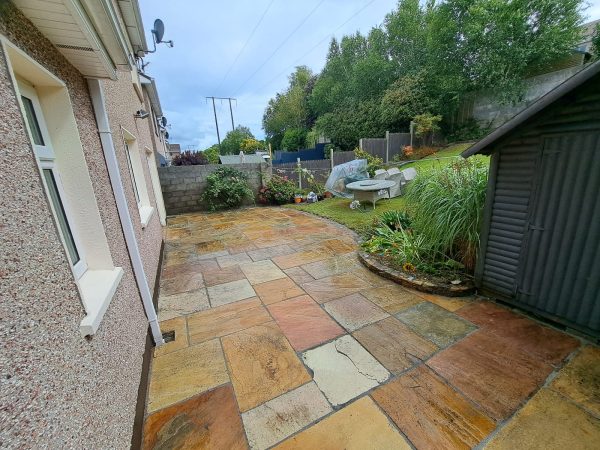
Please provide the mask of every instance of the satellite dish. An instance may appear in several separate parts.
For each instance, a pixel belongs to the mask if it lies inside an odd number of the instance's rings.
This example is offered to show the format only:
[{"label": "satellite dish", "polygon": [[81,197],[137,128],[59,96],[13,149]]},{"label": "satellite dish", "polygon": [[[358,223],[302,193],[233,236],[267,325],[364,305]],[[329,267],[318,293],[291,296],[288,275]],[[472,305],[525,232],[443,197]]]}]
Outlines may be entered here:
[{"label": "satellite dish", "polygon": [[165,132],[165,139],[167,139],[168,141],[169,137],[169,133],[167,132]]},{"label": "satellite dish", "polygon": [[156,19],[154,22],[154,27],[152,31],[155,37],[156,43],[161,43],[164,35],[164,24],[161,19]]},{"label": "satellite dish", "polygon": [[161,119],[161,123],[163,127],[166,127],[167,123],[167,118],[164,116],[162,116]]}]

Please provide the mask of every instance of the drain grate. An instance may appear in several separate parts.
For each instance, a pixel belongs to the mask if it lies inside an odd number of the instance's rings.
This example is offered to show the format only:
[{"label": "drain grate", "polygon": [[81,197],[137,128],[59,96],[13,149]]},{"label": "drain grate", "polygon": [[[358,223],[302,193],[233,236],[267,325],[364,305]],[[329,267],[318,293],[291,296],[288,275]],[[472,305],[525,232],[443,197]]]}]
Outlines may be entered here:
[{"label": "drain grate", "polygon": [[171,331],[163,332],[162,334],[163,340],[164,338],[165,343],[171,342],[175,340],[175,330],[173,330]]}]

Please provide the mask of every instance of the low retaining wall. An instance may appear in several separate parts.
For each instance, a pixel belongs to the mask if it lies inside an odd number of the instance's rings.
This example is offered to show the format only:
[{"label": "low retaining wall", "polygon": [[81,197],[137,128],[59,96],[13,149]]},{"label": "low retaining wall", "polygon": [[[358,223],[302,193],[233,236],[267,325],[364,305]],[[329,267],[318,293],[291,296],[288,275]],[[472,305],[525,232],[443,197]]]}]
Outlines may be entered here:
[{"label": "low retaining wall", "polygon": [[[159,176],[167,215],[172,215],[207,210],[206,206],[201,200],[201,196],[207,185],[206,178],[217,169],[225,165],[197,165],[193,166],[174,166],[158,168]],[[271,176],[271,165],[266,163],[244,164],[230,165],[248,175],[248,182],[256,197],[259,189]]]}]

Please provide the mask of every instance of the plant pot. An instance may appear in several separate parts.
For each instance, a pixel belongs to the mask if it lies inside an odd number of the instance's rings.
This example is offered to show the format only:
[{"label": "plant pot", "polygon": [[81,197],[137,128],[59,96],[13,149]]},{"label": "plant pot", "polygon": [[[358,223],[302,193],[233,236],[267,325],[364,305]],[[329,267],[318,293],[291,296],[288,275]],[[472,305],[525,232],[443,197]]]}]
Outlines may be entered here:
[{"label": "plant pot", "polygon": [[324,198],[332,198],[333,196],[331,192],[328,191],[324,193]]},{"label": "plant pot", "polygon": [[300,203],[302,202],[302,198],[301,196],[298,196],[294,197],[294,202],[296,203]]}]

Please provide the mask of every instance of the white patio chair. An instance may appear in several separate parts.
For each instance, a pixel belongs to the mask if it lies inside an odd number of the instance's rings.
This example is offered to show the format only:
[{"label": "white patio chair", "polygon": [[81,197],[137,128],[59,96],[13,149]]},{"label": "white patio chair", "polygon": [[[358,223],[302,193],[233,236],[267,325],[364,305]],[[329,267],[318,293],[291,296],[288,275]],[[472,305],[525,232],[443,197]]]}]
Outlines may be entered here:
[{"label": "white patio chair", "polygon": [[388,175],[388,181],[394,181],[395,185],[390,189],[390,197],[393,198],[402,195],[404,185],[407,183],[403,174],[398,168],[392,168],[388,170],[389,177]]},{"label": "white patio chair", "polygon": [[409,182],[413,180],[417,175],[417,173],[416,169],[412,168],[409,168],[401,171],[403,174],[406,181]]},{"label": "white patio chair", "polygon": [[380,180],[386,180],[388,177],[388,171],[384,169],[377,169],[374,174],[373,179]]}]

